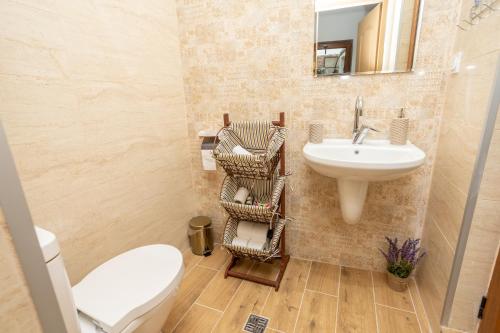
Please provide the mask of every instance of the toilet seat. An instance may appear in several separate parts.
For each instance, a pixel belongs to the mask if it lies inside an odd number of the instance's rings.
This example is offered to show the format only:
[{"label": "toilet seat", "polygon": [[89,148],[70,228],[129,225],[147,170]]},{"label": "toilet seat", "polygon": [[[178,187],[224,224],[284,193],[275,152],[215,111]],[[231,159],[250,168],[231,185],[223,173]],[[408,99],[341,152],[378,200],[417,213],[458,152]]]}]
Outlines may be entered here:
[{"label": "toilet seat", "polygon": [[77,310],[89,317],[99,326],[103,328],[105,332],[114,333],[120,332],[133,321],[146,313],[159,304],[174,291],[179,284],[183,271],[182,255],[174,246],[156,244],[140,247],[121,254],[104,263],[92,271],[80,282],[72,288]]}]

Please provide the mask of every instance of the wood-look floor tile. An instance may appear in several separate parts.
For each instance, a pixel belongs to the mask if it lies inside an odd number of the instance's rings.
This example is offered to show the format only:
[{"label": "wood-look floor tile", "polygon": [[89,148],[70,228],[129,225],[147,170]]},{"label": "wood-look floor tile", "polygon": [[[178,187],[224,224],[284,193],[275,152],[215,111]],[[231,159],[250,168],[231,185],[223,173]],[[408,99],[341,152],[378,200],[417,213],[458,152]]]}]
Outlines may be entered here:
[{"label": "wood-look floor tile", "polygon": [[372,272],[373,276],[375,295],[375,303],[385,305],[392,307],[408,311],[414,311],[409,290],[408,289],[404,291],[400,292],[394,290],[389,287],[387,283],[387,277],[386,273],[378,272]]},{"label": "wood-look floor tile", "polygon": [[415,308],[418,320],[419,320],[422,333],[430,333],[430,324],[421,298],[417,286],[416,281],[412,278],[409,282],[409,288]]},{"label": "wood-look floor tile", "polygon": [[266,286],[247,281],[243,281],[240,286],[231,302],[213,332],[222,333],[242,332],[241,331],[250,314],[260,314],[264,305],[264,303],[268,295],[272,288]]},{"label": "wood-look floor tile", "polygon": [[321,292],[336,296],[337,296],[338,292],[338,285],[340,270],[340,266],[324,263],[316,262],[312,262],[311,270],[309,276],[306,288],[307,289]]},{"label": "wood-look floor tile", "polygon": [[172,310],[163,328],[164,332],[171,332],[175,327],[182,317],[199,296],[205,287],[215,275],[217,271],[212,269],[197,266],[192,269],[190,273],[183,278],[180,288],[176,296],[175,302],[172,308]]},{"label": "wood-look floor tile", "polygon": [[308,273],[311,262],[291,258],[282,281],[278,292],[272,291],[262,313],[264,317],[270,318],[269,327],[271,328],[287,332],[293,331],[303,293],[305,288]]},{"label": "wood-look floor tile", "polygon": [[350,268],[342,267],[341,272],[338,315],[336,333],[353,333],[357,332],[364,333],[377,331],[376,324],[372,281],[370,271],[361,270]]},{"label": "wood-look floor tile", "polygon": [[216,245],[210,256],[204,257],[202,259],[199,263],[200,266],[216,269],[221,269],[228,259],[229,257],[229,253],[219,245]]},{"label": "wood-look floor tile", "polygon": [[187,250],[183,252],[183,259],[185,271],[185,274],[187,274],[202,260],[203,256],[199,256],[195,255],[191,252],[191,249],[187,249]]},{"label": "wood-look floor tile", "polygon": [[[242,281],[243,280],[232,277],[224,278],[224,270],[220,270],[203,291],[197,301],[197,303],[204,305],[223,311],[227,306]],[[248,260],[239,261],[233,269],[238,272],[247,273],[252,265],[252,262]]]},{"label": "wood-look floor tile", "polygon": [[255,262],[250,272],[250,274],[267,279],[274,280],[275,280],[279,272],[280,268],[280,261],[278,260],[274,260],[273,262],[269,263]]},{"label": "wood-look floor tile", "polygon": [[215,325],[222,315],[222,313],[208,308],[200,305],[194,304],[189,310],[186,315],[175,329],[174,332],[177,333],[210,333]]},{"label": "wood-look floor tile", "polygon": [[304,333],[315,332],[319,333],[326,332],[334,332],[336,319],[337,297],[327,295],[306,290],[302,302],[298,319],[295,330],[298,333]]},{"label": "wood-look floor tile", "polygon": [[413,313],[386,307],[385,306],[377,305],[377,314],[379,329],[379,333],[399,333],[403,332],[408,333],[419,333],[420,331],[419,326],[416,315]]}]

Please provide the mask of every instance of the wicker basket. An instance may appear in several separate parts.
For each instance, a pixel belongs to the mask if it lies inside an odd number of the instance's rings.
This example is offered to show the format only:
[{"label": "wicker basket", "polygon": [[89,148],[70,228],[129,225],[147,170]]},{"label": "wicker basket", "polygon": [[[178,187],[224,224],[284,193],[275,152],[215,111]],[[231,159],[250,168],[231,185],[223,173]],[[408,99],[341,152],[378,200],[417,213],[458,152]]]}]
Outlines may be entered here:
[{"label": "wicker basket", "polygon": [[[271,222],[279,207],[279,202],[281,194],[285,184],[285,176],[275,176],[272,180],[260,179],[238,178],[227,176],[224,181],[221,189],[220,198],[220,203],[227,211],[231,218],[238,220],[246,220],[256,222],[267,223]],[[250,190],[251,195],[260,202],[267,202],[271,204],[267,207],[235,203],[233,199],[239,187],[244,187]]]},{"label": "wicker basket", "polygon": [[233,256],[242,258],[249,258],[261,261],[268,261],[275,257],[280,257],[280,252],[279,243],[281,234],[285,226],[287,219],[276,219],[273,230],[273,236],[266,250],[259,250],[232,245],[232,240],[237,236],[237,230],[238,220],[229,218],[226,223],[223,239],[223,245]]},{"label": "wicker basket", "polygon": [[[220,137],[220,141],[213,152],[214,157],[219,165],[222,167],[229,176],[260,179],[268,179],[272,178],[275,170],[280,158],[279,151],[285,140],[286,134],[286,128],[273,125],[272,123],[266,122],[232,122],[229,126],[221,129]],[[239,145],[253,154],[251,155],[238,155],[233,153],[233,148]]]}]

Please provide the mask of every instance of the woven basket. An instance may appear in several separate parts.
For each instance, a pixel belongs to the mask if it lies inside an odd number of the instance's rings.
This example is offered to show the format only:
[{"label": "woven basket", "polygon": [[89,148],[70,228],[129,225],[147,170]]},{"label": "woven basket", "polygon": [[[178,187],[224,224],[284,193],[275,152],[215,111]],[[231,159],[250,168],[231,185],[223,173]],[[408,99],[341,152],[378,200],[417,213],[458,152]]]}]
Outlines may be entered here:
[{"label": "woven basket", "polygon": [[268,261],[275,257],[280,257],[280,252],[279,243],[281,234],[285,226],[287,220],[283,219],[278,219],[274,222],[273,235],[268,248],[264,251],[232,245],[232,240],[237,236],[237,230],[238,220],[229,218],[226,223],[223,239],[223,245],[233,256],[243,258],[249,258],[261,261]]},{"label": "woven basket", "polygon": [[[213,155],[217,162],[225,171],[229,176],[260,179],[271,179],[278,164],[280,158],[279,151],[285,140],[286,134],[286,128],[273,125],[268,122],[232,122],[230,126],[222,128],[220,134],[220,141],[214,150]],[[251,155],[236,155],[232,151],[238,144],[253,154]]]},{"label": "woven basket", "polygon": [[[260,179],[238,178],[227,176],[224,181],[221,189],[220,198],[220,203],[227,211],[231,218],[238,220],[246,220],[264,223],[270,223],[278,209],[280,197],[285,184],[285,177],[275,175],[273,179]],[[239,187],[244,187],[250,190],[251,195],[260,202],[270,202],[270,207],[264,207],[235,203],[233,199]]]}]

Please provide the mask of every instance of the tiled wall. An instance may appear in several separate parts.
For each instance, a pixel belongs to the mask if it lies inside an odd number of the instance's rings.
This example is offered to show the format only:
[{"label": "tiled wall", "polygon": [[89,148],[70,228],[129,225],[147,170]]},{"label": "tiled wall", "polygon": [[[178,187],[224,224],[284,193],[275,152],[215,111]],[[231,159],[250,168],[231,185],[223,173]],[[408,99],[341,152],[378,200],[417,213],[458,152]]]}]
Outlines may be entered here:
[{"label": "tiled wall", "polygon": [[[75,283],[100,263],[130,248],[154,242],[170,243],[185,249],[187,245],[185,233],[188,218],[194,215],[190,159],[187,153],[187,129],[176,14],[175,1],[78,1],[35,2],[6,0],[0,8],[0,118],[4,124],[31,211],[35,223],[57,234],[71,281]],[[16,321],[34,317],[24,292],[17,293],[16,275],[9,275],[5,280],[3,274],[0,289],[2,303],[0,327],[4,328],[4,320]],[[31,328],[21,323],[8,332],[36,332],[36,320]],[[4,298],[11,304],[4,313]],[[2,264],[9,252],[2,251]]]},{"label": "tiled wall", "polygon": [[465,254],[453,303],[449,326],[469,332],[473,332],[478,322],[477,315],[482,296],[486,296],[491,276],[500,244],[500,187],[500,152],[498,148],[500,144],[500,117],[497,117],[495,130],[492,140],[479,195],[474,214]]},{"label": "tiled wall", "polygon": [[[225,221],[224,213],[218,202],[218,196],[224,173],[202,172],[197,131],[204,129],[218,129],[222,124],[222,113],[229,112],[232,120],[275,119],[280,111],[285,112],[290,133],[287,144],[287,166],[293,173],[288,190],[288,214],[296,219],[287,230],[287,247],[294,256],[371,269],[384,270],[384,263],[376,248],[384,245],[384,236],[396,236],[400,238],[420,235],[424,217],[439,121],[444,100],[445,85],[459,1],[426,0],[424,8],[422,28],[416,59],[417,73],[349,77],[344,79],[337,77],[313,78],[312,73],[313,66],[314,14],[313,1],[293,0],[220,1],[192,0],[178,0],[179,27],[187,106],[190,143],[195,188],[200,213],[213,217],[216,230],[220,235]],[[410,139],[428,154],[426,164],[410,176],[394,181],[370,184],[367,200],[361,222],[355,226],[342,222],[335,180],[321,176],[305,166],[301,150],[307,139],[308,125],[311,120],[323,120],[329,136],[350,137],[352,128],[354,104],[357,94],[365,98],[365,122],[387,133],[391,120],[401,107],[405,107],[410,118]]]},{"label": "tiled wall", "polygon": [[[449,277],[461,224],[470,181],[487,111],[497,60],[500,53],[500,42],[496,34],[500,28],[500,15],[495,13],[467,31],[458,30],[454,51],[463,51],[463,61],[460,73],[451,75],[449,79],[438,147],[423,238],[423,245],[428,249],[429,255],[425,258],[419,271],[418,280],[421,292],[433,326],[438,329]],[[497,149],[493,148],[488,161],[490,172],[485,175],[469,241],[449,327],[472,331],[475,323],[475,317],[482,293],[486,287],[499,240],[498,227],[499,215],[497,206],[498,194],[495,200],[490,190],[498,186],[498,162]],[[471,2],[463,1],[462,16],[468,15]]]},{"label": "tiled wall", "polygon": [[34,306],[20,266],[18,260],[2,211],[0,206],[0,265],[2,268],[0,271],[0,300],[0,328],[2,332],[9,332],[18,333],[25,332],[42,333]]}]

